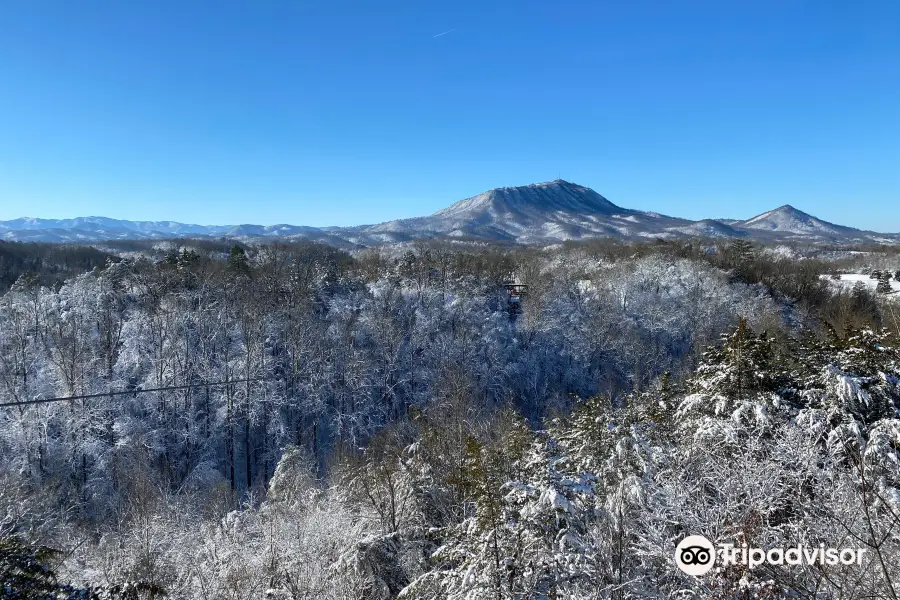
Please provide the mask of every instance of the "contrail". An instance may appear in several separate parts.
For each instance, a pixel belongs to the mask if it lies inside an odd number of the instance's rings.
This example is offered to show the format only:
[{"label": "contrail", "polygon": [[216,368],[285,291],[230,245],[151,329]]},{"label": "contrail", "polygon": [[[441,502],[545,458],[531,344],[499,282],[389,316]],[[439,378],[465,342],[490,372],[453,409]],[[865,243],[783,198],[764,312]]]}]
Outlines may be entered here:
[{"label": "contrail", "polygon": [[455,31],[455,27],[454,29],[449,30],[438,34],[433,36],[433,38],[436,38],[445,35],[454,31]]}]

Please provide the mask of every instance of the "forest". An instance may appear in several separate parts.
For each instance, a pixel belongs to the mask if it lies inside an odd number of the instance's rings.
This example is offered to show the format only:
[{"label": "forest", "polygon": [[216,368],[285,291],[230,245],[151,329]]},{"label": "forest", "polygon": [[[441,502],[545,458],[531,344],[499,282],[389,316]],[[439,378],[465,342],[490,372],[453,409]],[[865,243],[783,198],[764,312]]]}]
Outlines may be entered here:
[{"label": "forest", "polygon": [[15,282],[24,274],[28,273],[37,282],[49,287],[61,284],[69,277],[104,266],[113,255],[89,246],[78,246],[42,243],[11,243],[0,240],[0,294],[6,293]]},{"label": "forest", "polygon": [[[809,248],[708,240],[630,244],[605,240],[544,246],[506,246],[435,241],[348,251],[308,242],[267,244],[176,240],[65,249],[3,243],[0,251],[0,364],[0,598],[143,599],[437,599],[898,598],[900,586],[900,303],[889,282],[900,267],[900,253],[889,247]],[[863,565],[729,566],[695,578],[674,568],[674,544],[690,534],[761,547],[844,544],[869,550]],[[846,273],[871,275],[874,284],[839,285]],[[513,301],[506,286],[512,281],[525,291]]]}]

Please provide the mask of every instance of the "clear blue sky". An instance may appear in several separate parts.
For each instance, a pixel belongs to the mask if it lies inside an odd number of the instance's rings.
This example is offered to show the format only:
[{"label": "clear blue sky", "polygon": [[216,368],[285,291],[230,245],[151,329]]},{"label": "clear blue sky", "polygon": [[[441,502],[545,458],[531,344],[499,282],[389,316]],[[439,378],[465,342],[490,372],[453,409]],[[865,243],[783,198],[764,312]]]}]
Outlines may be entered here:
[{"label": "clear blue sky", "polygon": [[360,1],[190,0],[4,0],[0,5],[0,218],[92,216],[215,223],[361,224],[428,213],[489,188],[562,178],[589,186],[620,205],[688,217],[748,217],[787,202],[832,222],[885,231],[900,231],[900,0],[581,1],[551,0]]}]

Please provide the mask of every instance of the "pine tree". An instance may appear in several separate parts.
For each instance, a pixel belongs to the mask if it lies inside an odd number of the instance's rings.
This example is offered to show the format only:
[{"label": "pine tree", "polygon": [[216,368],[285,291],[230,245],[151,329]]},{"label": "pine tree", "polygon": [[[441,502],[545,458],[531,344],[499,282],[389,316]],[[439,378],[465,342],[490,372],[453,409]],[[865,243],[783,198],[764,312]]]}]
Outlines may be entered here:
[{"label": "pine tree", "polygon": [[[59,552],[46,547],[36,547],[16,536],[7,536],[0,539],[0,600],[57,600],[65,598],[71,600],[99,600],[100,596],[88,589],[77,589],[71,586],[58,583],[56,575],[46,564],[51,557]],[[128,598],[128,596],[115,594],[117,590],[109,589],[102,597],[111,598]]]},{"label": "pine tree", "polygon": [[746,263],[754,257],[754,250],[752,245],[749,241],[742,239],[736,239],[728,246],[728,254],[732,260],[740,264]]},{"label": "pine tree", "polygon": [[883,294],[888,294],[892,292],[892,288],[890,282],[891,274],[887,271],[883,271],[880,275],[876,289],[876,293]]},{"label": "pine tree", "polygon": [[173,247],[166,251],[163,261],[163,264],[170,267],[177,265],[179,256],[178,249]]},{"label": "pine tree", "polygon": [[895,342],[887,331],[862,330],[851,335],[835,357],[834,367],[839,370],[833,373],[834,394],[844,402],[844,408],[852,413],[860,422],[873,423],[884,418],[896,417],[896,408],[900,406],[900,392],[892,383],[893,375],[900,360],[900,353],[896,347]]},{"label": "pine tree", "polygon": [[10,537],[0,541],[0,598],[52,598],[57,589],[54,573],[44,565],[47,553],[40,550],[34,550],[18,539]]},{"label": "pine tree", "polygon": [[863,282],[858,281],[854,286],[851,292],[851,306],[854,312],[872,319],[876,319],[878,314],[878,306],[874,296]]},{"label": "pine tree", "polygon": [[24,271],[19,277],[13,285],[13,290],[22,292],[33,291],[39,288],[40,284],[40,278],[37,273],[30,271]]},{"label": "pine tree", "polygon": [[841,338],[834,331],[827,340],[808,339],[798,350],[801,360],[791,375],[795,395],[805,401],[805,407],[831,411],[831,420],[836,423],[854,421],[861,425],[867,425],[895,415],[895,407],[900,407],[900,394],[892,383],[894,370],[900,359],[895,343],[888,332],[880,331],[848,329]]},{"label": "pine tree", "polygon": [[737,277],[744,280],[752,280],[753,276],[752,272],[753,266],[754,250],[752,244],[746,240],[740,239],[735,239],[728,247],[726,251],[727,266],[733,268]]},{"label": "pine tree", "polygon": [[234,276],[249,276],[250,272],[249,262],[244,249],[239,246],[235,245],[230,250],[228,262],[228,269]]},{"label": "pine tree", "polygon": [[788,406],[780,392],[786,386],[787,370],[783,360],[777,355],[774,340],[765,333],[756,335],[742,318],[733,332],[724,335],[722,344],[705,352],[695,374],[686,384],[688,395],[681,400],[675,415],[681,435],[708,437],[736,442],[740,430],[767,429],[772,422],[770,415],[785,410]]},{"label": "pine tree", "polygon": [[680,385],[673,381],[671,373],[667,371],[658,378],[649,389],[634,395],[630,403],[638,420],[653,430],[654,437],[666,438],[675,432],[673,428],[677,403],[676,396],[681,391]]},{"label": "pine tree", "polygon": [[697,370],[700,386],[737,399],[744,399],[756,392],[777,390],[779,375],[774,366],[774,342],[765,332],[758,335],[754,333],[745,319],[740,318],[734,332],[723,336],[724,343],[721,347],[708,350],[703,356],[703,360]]}]

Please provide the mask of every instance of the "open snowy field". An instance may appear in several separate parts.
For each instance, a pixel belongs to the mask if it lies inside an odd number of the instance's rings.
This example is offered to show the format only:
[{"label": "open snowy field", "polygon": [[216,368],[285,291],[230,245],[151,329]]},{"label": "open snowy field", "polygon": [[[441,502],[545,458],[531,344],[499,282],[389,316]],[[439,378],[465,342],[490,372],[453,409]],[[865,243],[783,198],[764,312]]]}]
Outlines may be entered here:
[{"label": "open snowy field", "polygon": [[[878,282],[876,279],[871,279],[869,274],[841,274],[841,278],[840,281],[828,279],[835,285],[844,287],[851,288],[858,282],[862,282],[869,288],[874,291]],[[900,282],[892,278],[890,282],[894,293],[900,292]]]}]

